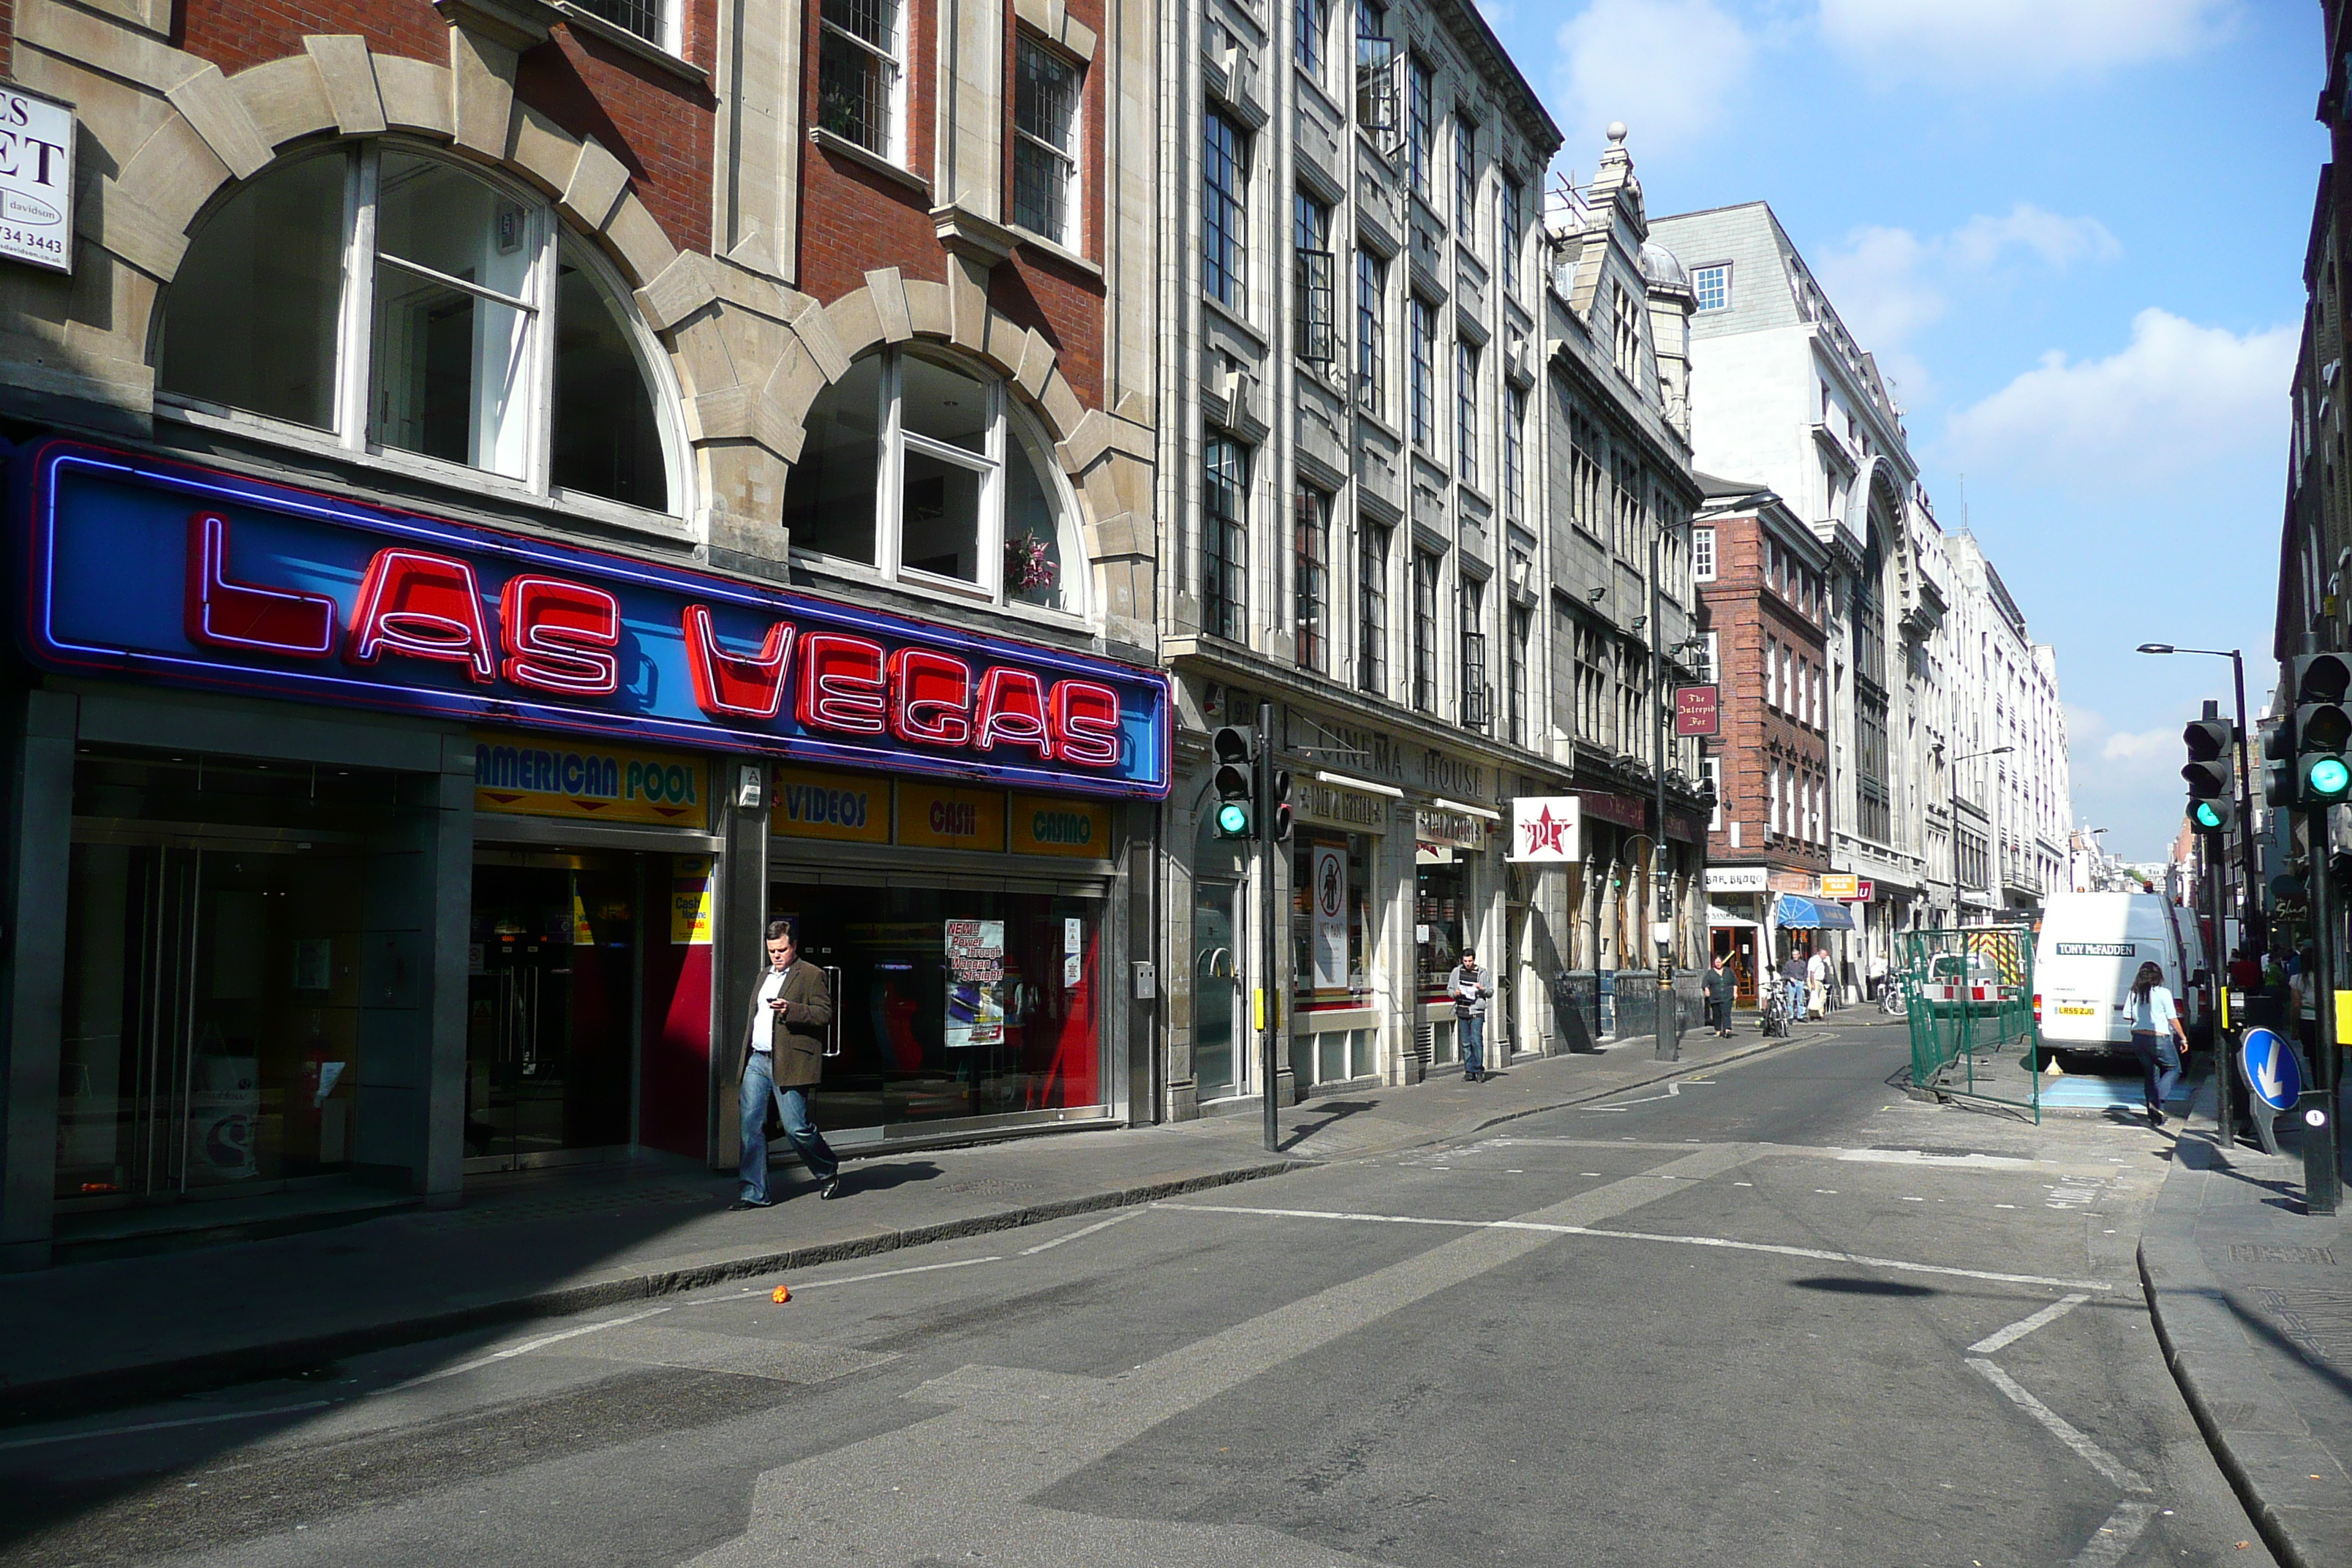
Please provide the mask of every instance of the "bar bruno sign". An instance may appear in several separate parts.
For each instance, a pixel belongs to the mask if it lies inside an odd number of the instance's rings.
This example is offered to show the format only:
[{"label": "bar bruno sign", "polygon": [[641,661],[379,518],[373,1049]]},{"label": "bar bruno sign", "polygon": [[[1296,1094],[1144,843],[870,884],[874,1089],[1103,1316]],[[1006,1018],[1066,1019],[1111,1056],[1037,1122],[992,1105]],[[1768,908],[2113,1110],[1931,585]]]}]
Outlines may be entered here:
[{"label": "bar bruno sign", "polygon": [[51,440],[12,458],[17,636],[29,659],[52,672],[141,677],[184,686],[781,756],[798,761],[1001,782],[1097,795],[1161,797],[1169,791],[1169,686],[1156,671],[845,606],[811,596],[276,486],[173,462]]}]

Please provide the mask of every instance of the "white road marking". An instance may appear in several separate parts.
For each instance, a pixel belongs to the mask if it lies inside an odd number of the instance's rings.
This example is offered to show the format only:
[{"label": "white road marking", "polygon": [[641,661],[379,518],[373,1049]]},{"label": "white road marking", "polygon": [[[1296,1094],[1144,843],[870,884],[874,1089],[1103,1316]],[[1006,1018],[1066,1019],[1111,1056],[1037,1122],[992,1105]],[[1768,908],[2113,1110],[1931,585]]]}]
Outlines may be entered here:
[{"label": "white road marking", "polygon": [[1024,1249],[1020,1256],[1030,1256],[1057,1247],[1066,1243],[1079,1239],[1136,1217],[1142,1210],[1132,1209],[1097,1222],[1068,1234]]},{"label": "white road marking", "polygon": [[968,1259],[910,1267],[847,1277],[814,1280],[790,1287],[795,1292],[831,1286],[845,1285],[919,1273],[958,1268],[1005,1260],[999,1254]]},{"label": "white road marking", "polygon": [[2085,1294],[2075,1292],[1969,1346],[1970,1352],[1980,1355],[1990,1355],[2063,1316],[2090,1298]]},{"label": "white road marking", "polygon": [[1512,1219],[1478,1220],[1232,1205],[1213,1205],[1162,1202],[1153,1207],[1189,1212],[1473,1229],[1520,1230],[1731,1249],[2000,1283],[2031,1285],[2071,1290],[2106,1291],[2114,1289],[2111,1283],[1963,1268],[1830,1250],[1705,1237],[1638,1232]]},{"label": "white road marking", "polygon": [[0,1450],[14,1450],[90,1439],[119,1436],[147,1432],[241,1420],[256,1419],[323,1408],[336,1402],[323,1399],[292,1405],[66,1433],[0,1442]]},{"label": "white road marking", "polygon": [[1996,1170],[2028,1170],[2046,1167],[2050,1163],[2023,1158],[1972,1153],[1959,1156],[1930,1153],[1913,1150],[1866,1148],[1838,1151],[1833,1157],[1839,1161],[1932,1166],[1958,1169]]},{"label": "white road marking", "polygon": [[2079,1553],[2069,1562],[2068,1568],[2113,1568],[2124,1560],[2157,1510],[2153,1501],[2123,1500]]},{"label": "white road marking", "polygon": [[1995,1363],[1984,1358],[1970,1356],[1966,1363],[1980,1373],[2014,1404],[2024,1410],[2118,1489],[2126,1492],[2147,1493],[2153,1489],[2138,1475],[2045,1405]]},{"label": "white road marking", "polygon": [[546,1335],[493,1353],[414,1378],[376,1392],[383,1394],[400,1392],[525,1354],[551,1344],[646,1319],[672,1310],[664,1306]]},{"label": "white road marking", "polygon": [[1604,1105],[1583,1108],[1588,1110],[1613,1111],[1626,1110],[1635,1105],[1679,1097],[1680,1089],[1685,1085],[1712,1086],[1716,1080],[1686,1079],[1668,1082],[1664,1094],[1647,1097]]}]

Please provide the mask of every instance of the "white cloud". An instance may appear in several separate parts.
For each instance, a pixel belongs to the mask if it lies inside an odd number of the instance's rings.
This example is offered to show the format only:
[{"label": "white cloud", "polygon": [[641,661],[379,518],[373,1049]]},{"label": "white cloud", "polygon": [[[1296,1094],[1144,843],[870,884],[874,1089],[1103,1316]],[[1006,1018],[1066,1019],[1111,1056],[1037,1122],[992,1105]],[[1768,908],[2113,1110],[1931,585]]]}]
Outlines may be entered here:
[{"label": "white cloud", "polygon": [[2120,255],[2121,247],[2110,231],[2095,217],[2067,217],[2025,203],[2001,216],[1976,215],[1949,234],[1921,239],[1907,229],[1869,226],[1851,231],[1843,244],[1822,253],[1818,270],[1840,315],[1864,347],[1882,353],[1902,347],[1916,332],[1947,314],[1952,289],[1973,287],[2002,272],[2020,252],[2057,271],[2082,260],[2108,261]]},{"label": "white cloud", "polygon": [[1891,79],[2046,80],[2186,56],[2226,35],[2240,10],[2238,0],[1821,0],[1821,26],[1832,45]]},{"label": "white cloud", "polygon": [[2136,765],[2161,762],[2181,747],[2180,728],[2177,725],[2140,732],[2115,731],[2106,735],[2099,752],[2101,761]]},{"label": "white cloud", "polygon": [[1709,0],[1593,0],[1593,4],[1559,27],[1556,37],[1560,57],[1553,73],[1554,91],[1562,107],[1569,162],[1588,161],[1602,148],[1605,127],[1613,120],[1626,122],[1636,156],[1665,153],[1690,143],[1716,126],[1751,65],[1756,46],[1739,22]]},{"label": "white cloud", "polygon": [[2179,473],[2221,456],[2284,446],[2287,388],[2298,348],[2298,329],[2291,324],[2241,336],[2223,328],[2201,326],[2152,307],[2135,317],[2128,346],[2104,360],[2073,361],[2057,350],[1983,401],[1955,413],[1950,423],[1951,444],[1962,460],[2078,480],[2085,488],[2126,487]]}]

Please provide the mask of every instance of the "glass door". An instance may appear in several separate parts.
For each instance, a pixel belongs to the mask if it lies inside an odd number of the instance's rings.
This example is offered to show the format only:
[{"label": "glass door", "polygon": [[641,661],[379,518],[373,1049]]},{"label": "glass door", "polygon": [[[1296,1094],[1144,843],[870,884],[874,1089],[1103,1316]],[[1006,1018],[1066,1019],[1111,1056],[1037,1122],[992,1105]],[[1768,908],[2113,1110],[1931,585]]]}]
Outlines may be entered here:
[{"label": "glass door", "polygon": [[1246,969],[1240,942],[1239,882],[1197,880],[1193,924],[1193,1059],[1197,1099],[1202,1102],[1235,1095],[1244,1088],[1248,1053],[1242,1027],[1244,1012],[1241,995]]},{"label": "glass door", "polygon": [[499,1169],[545,1162],[571,1152],[626,1146],[632,1140],[636,989],[636,856],[478,850],[468,961],[466,1152],[477,1169]]}]

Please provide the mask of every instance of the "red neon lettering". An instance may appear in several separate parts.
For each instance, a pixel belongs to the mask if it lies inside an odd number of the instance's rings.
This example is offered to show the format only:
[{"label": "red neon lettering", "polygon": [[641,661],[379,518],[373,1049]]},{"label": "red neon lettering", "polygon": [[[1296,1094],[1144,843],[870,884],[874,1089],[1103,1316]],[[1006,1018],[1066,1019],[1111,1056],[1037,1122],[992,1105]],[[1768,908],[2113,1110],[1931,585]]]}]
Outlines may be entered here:
[{"label": "red neon lettering", "polygon": [[188,523],[184,618],[185,633],[191,642],[302,658],[326,657],[334,650],[338,605],[332,598],[233,581],[226,574],[228,542],[228,520],[216,512],[192,513]]},{"label": "red neon lettering", "polygon": [[961,747],[970,740],[972,672],[961,658],[928,649],[903,647],[890,656],[887,666],[890,708],[888,719],[890,731],[899,740],[910,742]]},{"label": "red neon lettering", "polygon": [[500,600],[501,630],[508,655],[500,668],[508,680],[536,689],[573,696],[607,696],[618,689],[619,661],[614,651],[620,640],[620,612],[616,596],[602,589],[558,579],[523,575],[507,581]]},{"label": "red neon lettering", "polygon": [[1065,762],[1085,766],[1113,766],[1121,755],[1120,706],[1118,693],[1108,687],[1090,681],[1065,679],[1052,687],[1048,706],[1052,722],[1055,754]]},{"label": "red neon lettering", "polygon": [[682,616],[689,671],[698,706],[709,715],[772,720],[781,710],[792,649],[797,634],[791,623],[780,620],[772,623],[756,657],[730,653],[719,646],[709,609],[699,604],[687,605]]},{"label": "red neon lettering", "polygon": [[978,701],[979,721],[975,748],[985,751],[1001,744],[1033,749],[1041,760],[1051,760],[1054,754],[1052,740],[1046,725],[1045,696],[1038,676],[1027,670],[1000,666],[988,668],[982,679]]},{"label": "red neon lettering", "polygon": [[803,673],[796,697],[796,715],[801,725],[847,733],[878,735],[885,732],[884,647],[861,637],[832,633],[814,633],[803,639]]},{"label": "red neon lettering", "polygon": [[419,552],[387,547],[375,554],[361,584],[345,658],[354,665],[373,664],[385,651],[425,660],[463,664],[475,682],[488,683],[495,678],[495,660],[475,575],[467,562]]}]

